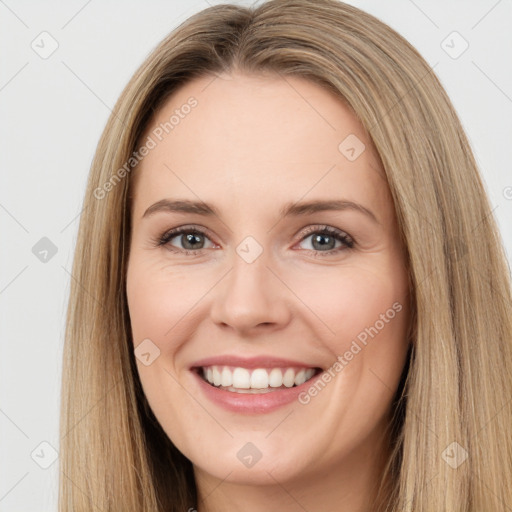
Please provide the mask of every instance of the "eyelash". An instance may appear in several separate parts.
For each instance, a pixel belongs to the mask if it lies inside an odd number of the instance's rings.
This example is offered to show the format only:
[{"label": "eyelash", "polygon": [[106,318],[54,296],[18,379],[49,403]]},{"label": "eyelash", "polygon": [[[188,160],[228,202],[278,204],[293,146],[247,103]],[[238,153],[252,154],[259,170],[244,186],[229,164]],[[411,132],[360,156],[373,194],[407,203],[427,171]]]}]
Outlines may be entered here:
[{"label": "eyelash", "polygon": [[[328,235],[341,242],[345,246],[323,251],[317,251],[313,249],[307,249],[314,253],[314,257],[325,257],[354,247],[355,241],[351,236],[344,232],[335,228],[325,225],[320,226],[312,226],[307,228],[299,242],[303,241],[312,234],[317,234]],[[206,232],[199,228],[187,226],[183,226],[170,230],[153,240],[154,245],[158,247],[167,245],[172,252],[180,253],[192,256],[198,255],[203,249],[191,250],[175,248],[168,243],[179,234],[199,234],[208,237]]]}]

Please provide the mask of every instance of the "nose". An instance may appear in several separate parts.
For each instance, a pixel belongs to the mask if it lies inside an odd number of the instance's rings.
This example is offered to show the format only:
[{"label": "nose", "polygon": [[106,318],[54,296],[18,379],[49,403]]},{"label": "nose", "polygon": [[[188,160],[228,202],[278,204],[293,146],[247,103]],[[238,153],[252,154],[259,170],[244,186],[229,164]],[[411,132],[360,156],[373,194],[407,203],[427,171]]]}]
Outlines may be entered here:
[{"label": "nose", "polygon": [[214,295],[211,307],[211,318],[214,323],[225,330],[229,328],[238,335],[249,335],[264,331],[265,333],[285,327],[291,318],[291,310],[290,306],[291,294],[281,279],[277,276],[278,272],[268,266],[269,261],[264,252],[254,261],[250,264],[237,254],[234,255],[232,268],[222,280],[212,291]]}]

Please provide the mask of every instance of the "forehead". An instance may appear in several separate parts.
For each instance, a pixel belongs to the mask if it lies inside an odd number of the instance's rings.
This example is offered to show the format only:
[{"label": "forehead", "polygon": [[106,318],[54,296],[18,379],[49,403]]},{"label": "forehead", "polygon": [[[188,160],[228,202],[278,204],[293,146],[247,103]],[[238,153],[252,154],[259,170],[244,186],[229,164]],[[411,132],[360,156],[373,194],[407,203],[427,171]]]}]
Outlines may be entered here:
[{"label": "forehead", "polygon": [[138,146],[152,140],[152,148],[135,169],[135,212],[141,214],[148,204],[168,196],[184,197],[212,202],[229,201],[254,208],[256,203],[265,208],[292,200],[342,196],[350,200],[360,199],[363,194],[371,204],[389,202],[386,184],[379,158],[370,139],[357,118],[339,97],[322,87],[303,78],[289,76],[232,74],[197,78],[178,89],[153,116]]}]

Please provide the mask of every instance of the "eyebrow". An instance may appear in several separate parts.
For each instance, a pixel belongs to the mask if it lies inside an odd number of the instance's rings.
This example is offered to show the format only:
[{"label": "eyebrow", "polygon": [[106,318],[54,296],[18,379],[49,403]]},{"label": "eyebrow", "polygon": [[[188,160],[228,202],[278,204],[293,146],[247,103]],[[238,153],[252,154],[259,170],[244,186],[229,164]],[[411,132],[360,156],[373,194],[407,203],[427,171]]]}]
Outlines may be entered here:
[{"label": "eyebrow", "polygon": [[[363,205],[347,200],[318,200],[306,202],[288,203],[280,209],[280,217],[311,215],[318,212],[329,211],[337,211],[352,210],[362,213],[378,224],[380,223],[374,213]],[[151,216],[158,212],[185,213],[207,216],[218,216],[220,219],[220,213],[213,205],[200,201],[162,199],[149,207],[142,216],[143,219]]]}]

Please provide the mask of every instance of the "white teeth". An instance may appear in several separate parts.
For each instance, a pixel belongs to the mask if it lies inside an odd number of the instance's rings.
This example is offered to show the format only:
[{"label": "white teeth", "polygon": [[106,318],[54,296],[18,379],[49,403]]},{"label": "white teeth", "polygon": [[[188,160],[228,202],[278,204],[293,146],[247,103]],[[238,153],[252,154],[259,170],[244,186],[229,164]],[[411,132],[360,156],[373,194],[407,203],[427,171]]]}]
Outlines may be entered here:
[{"label": "white teeth", "polygon": [[284,386],[288,387],[292,387],[294,385],[295,373],[293,369],[292,368],[288,368],[285,372],[283,376],[283,382]]},{"label": "white teeth", "polygon": [[300,370],[295,376],[295,377],[294,381],[295,385],[299,385],[305,382],[306,379],[305,374],[305,370]]},{"label": "white teeth", "polygon": [[214,366],[213,369],[213,382],[215,386],[217,386],[221,385],[222,379],[221,374],[218,368]]},{"label": "white teeth", "polygon": [[222,371],[222,376],[221,385],[227,387],[232,386],[233,382],[232,374],[230,370],[228,368],[224,368]]},{"label": "white teeth", "polygon": [[273,388],[282,386],[282,373],[280,369],[279,368],[275,368],[273,369],[272,369],[269,375],[269,383],[270,387],[274,387]]},{"label": "white teeth", "polygon": [[221,386],[231,391],[239,389],[249,390],[249,389],[270,391],[274,388],[289,388],[300,385],[313,377],[315,373],[315,369],[311,368],[274,368],[270,369],[258,368],[251,371],[245,368],[240,367],[214,366],[202,368],[202,373],[205,380],[216,387]]},{"label": "white teeth", "polygon": [[232,386],[236,388],[247,389],[251,388],[250,381],[250,375],[248,369],[238,367],[233,371],[232,378]]},{"label": "white teeth", "polygon": [[252,372],[251,377],[251,388],[256,389],[264,389],[269,387],[269,376],[266,370],[262,369],[257,369]]}]

